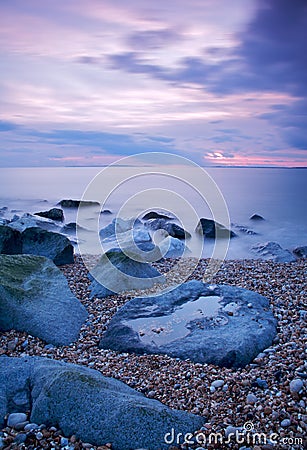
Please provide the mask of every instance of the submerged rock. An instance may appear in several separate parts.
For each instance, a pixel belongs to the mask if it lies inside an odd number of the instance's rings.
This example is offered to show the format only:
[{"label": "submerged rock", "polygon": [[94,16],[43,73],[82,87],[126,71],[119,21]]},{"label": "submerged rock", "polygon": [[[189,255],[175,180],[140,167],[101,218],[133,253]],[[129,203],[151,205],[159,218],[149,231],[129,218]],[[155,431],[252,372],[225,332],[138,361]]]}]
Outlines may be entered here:
[{"label": "submerged rock", "polygon": [[260,259],[266,260],[270,260],[276,262],[293,262],[297,260],[292,253],[288,250],[282,248],[278,243],[269,241],[271,242],[259,243],[251,247],[251,249],[254,253],[258,255]]},{"label": "submerged rock", "polygon": [[56,265],[70,264],[74,262],[73,252],[74,254],[73,246],[68,238],[58,233],[48,231],[35,227],[31,228],[28,228],[21,233],[22,241],[22,253],[25,254],[44,256],[53,260]]},{"label": "submerged rock", "polygon": [[201,218],[199,221],[195,231],[200,234],[204,236],[203,237],[215,239],[216,237],[219,238],[232,238],[236,236],[236,235],[233,231],[228,229],[223,225],[213,220],[214,219]]},{"label": "submerged rock", "polygon": [[[3,355],[0,359],[0,425],[4,426],[3,419],[6,414],[15,411],[26,412],[30,409],[30,420],[35,423],[43,423],[47,426],[58,426],[66,436],[74,435],[82,440],[98,446],[111,443],[114,450],[149,448],[155,450],[168,448],[164,437],[174,429],[175,433],[192,433],[200,428],[205,422],[204,418],[182,411],[172,410],[158,401],[148,398],[119,381],[109,377],[105,377],[98,371],[76,365],[40,357],[10,358]],[[17,397],[25,399],[23,404],[15,403]]]},{"label": "submerged rock", "polygon": [[75,200],[72,199],[63,199],[57,204],[64,208],[76,208],[83,207],[100,206],[100,203],[96,201]]},{"label": "submerged rock", "polygon": [[45,211],[35,213],[35,215],[53,220],[58,221],[64,221],[64,214],[62,210],[63,209],[56,208],[52,208],[51,210]]},{"label": "submerged rock", "polygon": [[0,255],[0,329],[4,331],[12,329],[28,333],[54,345],[67,345],[76,340],[81,326],[87,317],[87,312],[80,302],[74,297],[69,288],[66,278],[50,259],[38,256],[22,255]]},{"label": "submerged rock", "polygon": [[179,286],[172,290],[153,297],[134,298],[125,304],[113,317],[100,342],[100,348],[110,349],[122,352],[166,354],[170,356],[184,359],[188,358],[195,362],[214,364],[227,367],[243,367],[250,362],[264,349],[270,346],[276,334],[276,321],[269,309],[269,301],[259,294],[244,289],[226,285],[216,286],[207,285],[199,281],[190,281]]},{"label": "submerged rock", "polygon": [[293,250],[293,254],[294,253],[296,257],[301,258],[307,258],[307,246],[299,246],[301,247],[297,247]]},{"label": "submerged rock", "polygon": [[[112,249],[103,254],[99,262],[90,273],[90,277],[92,280],[90,287],[91,293],[91,297],[95,296],[102,298],[115,293],[137,289],[146,289],[151,287],[157,283],[163,283],[165,280],[164,276],[149,264],[146,262],[142,262],[142,252],[136,247],[131,247],[122,250],[118,248]],[[156,259],[161,259],[160,251]],[[156,249],[152,251],[156,254]]]},{"label": "submerged rock", "polygon": [[263,221],[265,220],[262,216],[257,214],[253,214],[250,218],[250,220],[257,221]]}]

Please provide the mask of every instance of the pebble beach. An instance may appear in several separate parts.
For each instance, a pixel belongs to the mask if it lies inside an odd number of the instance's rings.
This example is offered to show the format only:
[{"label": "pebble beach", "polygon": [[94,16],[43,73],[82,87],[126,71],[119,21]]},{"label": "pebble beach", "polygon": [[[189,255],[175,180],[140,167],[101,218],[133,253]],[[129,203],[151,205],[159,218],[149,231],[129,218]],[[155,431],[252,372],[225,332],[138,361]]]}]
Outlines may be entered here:
[{"label": "pebble beach", "polygon": [[[138,355],[99,349],[98,345],[101,337],[114,313],[132,297],[132,293],[119,294],[104,299],[90,298],[88,272],[87,267],[91,261],[83,262],[82,257],[76,254],[74,264],[60,267],[72,291],[88,310],[89,316],[81,331],[79,340],[69,346],[55,347],[24,333],[12,331],[2,333],[0,337],[0,353],[9,356],[35,355],[74,363],[96,369],[106,376],[117,378],[150,398],[155,398],[171,408],[188,411],[204,417],[204,425],[200,432],[204,441],[186,444],[175,437],[169,448],[204,448],[209,450],[218,448],[245,449],[305,449],[307,442],[307,400],[306,396],[307,378],[307,334],[306,330],[307,310],[307,260],[302,259],[292,263],[278,263],[255,260],[226,260],[210,282],[237,286],[257,292],[269,299],[271,309],[278,322],[278,333],[272,346],[257,356],[251,364],[241,369],[230,369],[171,358],[163,355]],[[75,448],[112,449],[110,442],[98,447],[80,441],[74,436],[66,437],[56,428],[47,428],[41,423],[37,429],[19,430],[8,427],[1,431],[2,448],[38,449],[43,448]],[[209,260],[201,259],[188,279],[202,280]],[[154,264],[162,273],[167,273],[176,261],[164,260]],[[236,430],[240,431],[240,442],[226,438]],[[261,442],[251,441],[254,433],[262,433]],[[222,436],[218,442],[214,442],[214,435]]]}]

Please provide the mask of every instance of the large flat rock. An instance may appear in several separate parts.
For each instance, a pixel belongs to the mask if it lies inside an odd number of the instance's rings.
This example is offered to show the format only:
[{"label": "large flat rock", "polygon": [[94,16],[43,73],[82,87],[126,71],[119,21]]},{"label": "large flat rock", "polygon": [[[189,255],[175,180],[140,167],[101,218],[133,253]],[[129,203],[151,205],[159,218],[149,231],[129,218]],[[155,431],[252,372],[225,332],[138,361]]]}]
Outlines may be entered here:
[{"label": "large flat rock", "polygon": [[267,299],[257,293],[240,288],[225,285],[211,286],[198,281],[190,281],[172,290],[153,297],[134,298],[124,305],[113,317],[100,342],[101,348],[125,352],[167,354],[171,356],[203,363],[209,363],[229,367],[242,367],[251,362],[259,352],[270,346],[276,333],[276,322],[269,308],[269,303]]},{"label": "large flat rock", "polygon": [[158,401],[147,398],[118,380],[105,377],[98,371],[54,360],[36,357],[14,358],[3,356],[0,359],[0,425],[4,426],[4,414],[15,412],[25,412],[30,410],[32,422],[59,427],[66,436],[75,435],[83,441],[96,445],[111,443],[114,450],[124,450],[146,448],[153,450],[169,448],[165,442],[165,435],[174,429],[175,433],[192,433],[200,428],[206,419],[181,411],[172,410]]},{"label": "large flat rock", "polygon": [[0,255],[0,330],[6,331],[12,329],[28,333],[54,345],[67,345],[77,340],[81,325],[86,321],[87,313],[83,305],[74,297],[69,288],[66,278],[50,259],[44,257],[27,255]]}]

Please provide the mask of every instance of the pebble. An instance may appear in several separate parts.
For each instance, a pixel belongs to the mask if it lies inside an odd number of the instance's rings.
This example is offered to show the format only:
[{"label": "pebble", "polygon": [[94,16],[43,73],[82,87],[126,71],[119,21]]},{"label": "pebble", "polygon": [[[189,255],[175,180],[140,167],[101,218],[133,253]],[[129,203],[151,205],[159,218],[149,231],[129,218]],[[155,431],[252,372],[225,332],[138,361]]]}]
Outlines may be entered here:
[{"label": "pebble", "polygon": [[246,401],[247,403],[252,405],[256,403],[258,400],[257,396],[253,395],[255,394],[249,393],[246,398]]},{"label": "pebble", "polygon": [[29,432],[27,431],[32,431],[39,428],[39,425],[35,423],[29,423],[24,427],[24,431]]},{"label": "pebble", "polygon": [[60,443],[62,448],[63,447],[64,447],[68,445],[69,444],[69,440],[67,438],[63,437],[61,437]]},{"label": "pebble", "polygon": [[286,428],[290,426],[291,424],[291,423],[290,419],[284,419],[281,423],[281,425],[280,423],[281,427]]},{"label": "pebble", "polygon": [[211,383],[211,386],[215,388],[219,388],[223,386],[224,384],[224,380],[218,379],[220,380],[216,380]]},{"label": "pebble", "polygon": [[291,394],[297,394],[303,389],[304,385],[304,384],[302,380],[297,378],[298,379],[294,379],[290,382],[290,386],[289,386]]},{"label": "pebble", "polygon": [[10,427],[14,427],[15,425],[26,421],[27,417],[27,415],[23,413],[12,413],[8,416],[7,425]]}]

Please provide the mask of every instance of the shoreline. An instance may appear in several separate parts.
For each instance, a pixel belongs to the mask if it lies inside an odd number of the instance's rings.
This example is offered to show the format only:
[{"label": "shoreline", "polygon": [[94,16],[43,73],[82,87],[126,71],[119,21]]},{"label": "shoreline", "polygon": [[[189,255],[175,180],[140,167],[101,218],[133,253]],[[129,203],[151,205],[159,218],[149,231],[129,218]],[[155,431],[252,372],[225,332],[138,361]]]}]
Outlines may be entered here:
[{"label": "shoreline", "polygon": [[[207,421],[203,433],[224,433],[228,426],[241,427],[248,422],[252,422],[255,430],[260,433],[275,433],[281,438],[305,438],[307,432],[306,391],[307,364],[305,360],[304,348],[307,344],[306,327],[307,312],[306,308],[307,286],[306,282],[307,260],[303,259],[290,263],[279,263],[257,260],[225,260],[219,271],[212,279],[212,283],[233,285],[256,291],[269,299],[272,311],[278,322],[278,334],[272,346],[261,354],[250,364],[242,369],[228,369],[206,364],[193,363],[188,360],[184,361],[162,355],[150,355],[122,354],[112,351],[98,349],[98,342],[108,322],[117,309],[132,297],[131,293],[120,294],[102,299],[89,299],[87,271],[79,255],[75,255],[75,263],[61,268],[75,296],[85,305],[89,312],[89,318],[82,328],[79,340],[69,346],[59,347],[45,346],[44,342],[25,333],[11,331],[2,333],[0,337],[0,353],[9,356],[19,356],[34,355],[57,359],[90,367],[100,371],[103,375],[117,378],[151,398],[159,400],[172,408],[184,410],[203,416]],[[289,389],[290,381],[299,377],[306,383],[303,394],[292,394]],[[189,279],[202,279],[208,260],[201,259]],[[161,271],[167,270],[174,260],[155,263]],[[217,380],[223,380],[222,386],[216,388],[211,384]],[[257,400],[253,403],[248,400],[248,394],[253,394]],[[240,444],[229,444],[227,448],[240,449]],[[292,445],[292,449],[304,449],[299,445]],[[202,448],[212,449],[217,448],[208,444]],[[258,448],[274,448],[270,446]]]}]

